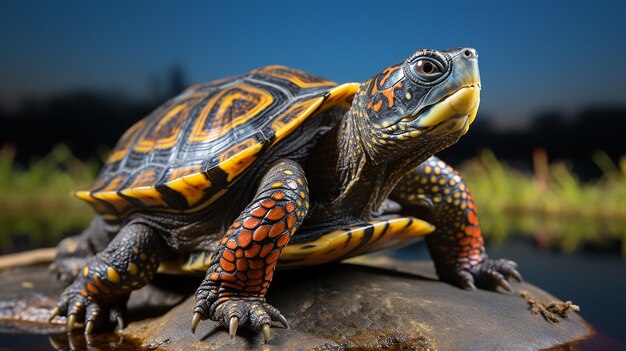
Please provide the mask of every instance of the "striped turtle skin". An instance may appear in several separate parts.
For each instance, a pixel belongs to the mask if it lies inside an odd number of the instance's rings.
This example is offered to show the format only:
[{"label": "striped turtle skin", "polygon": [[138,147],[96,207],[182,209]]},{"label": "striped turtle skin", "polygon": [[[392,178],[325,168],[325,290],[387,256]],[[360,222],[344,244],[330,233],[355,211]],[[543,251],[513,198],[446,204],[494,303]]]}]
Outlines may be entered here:
[{"label": "striped turtle skin", "polygon": [[242,75],[190,87],[180,95],[170,100],[127,130],[113,150],[93,185],[89,189],[76,192],[76,196],[90,203],[105,220],[119,220],[136,211],[158,211],[176,213],[195,212],[207,207],[226,192],[264,152],[275,146],[310,116],[339,104],[349,107],[359,83],[349,83],[340,85],[305,72],[281,66],[266,66]]}]

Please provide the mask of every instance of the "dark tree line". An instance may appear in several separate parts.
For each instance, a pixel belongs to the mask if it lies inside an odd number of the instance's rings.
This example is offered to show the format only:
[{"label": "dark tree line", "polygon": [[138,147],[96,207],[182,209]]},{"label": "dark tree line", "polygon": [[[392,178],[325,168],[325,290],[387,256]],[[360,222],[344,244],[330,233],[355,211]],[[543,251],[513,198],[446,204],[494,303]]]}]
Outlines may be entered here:
[{"label": "dark tree line", "polygon": [[52,96],[42,99],[25,99],[17,109],[11,110],[0,108],[0,146],[9,144],[16,149],[18,162],[25,162],[31,158],[46,155],[55,145],[63,143],[69,146],[77,157],[84,159],[93,156],[101,146],[112,148],[123,132],[135,122],[141,119],[168,99],[178,94],[188,85],[183,70],[178,66],[173,66],[162,76],[153,76],[150,80],[149,97],[144,99],[133,99],[120,94],[103,93],[92,91],[80,91]]},{"label": "dark tree line", "polygon": [[556,111],[540,114],[532,118],[529,129],[504,132],[496,132],[490,124],[490,118],[478,118],[468,134],[464,136],[458,144],[442,153],[454,163],[459,162],[471,155],[476,155],[482,148],[487,148],[493,151],[498,158],[510,161],[525,168],[530,166],[532,152],[538,148],[544,149],[551,160],[570,160],[575,172],[585,178],[592,178],[597,177],[602,173],[592,160],[593,153],[597,151],[606,152],[614,162],[618,162],[621,157],[626,156],[626,106],[596,106],[582,109],[570,115]]},{"label": "dark tree line", "polygon": [[[9,144],[16,148],[18,161],[24,162],[32,157],[46,155],[55,144],[66,143],[79,158],[85,159],[94,155],[101,145],[111,148],[126,129],[136,121],[144,117],[168,98],[176,95],[187,85],[182,70],[175,66],[163,80],[153,79],[152,98],[141,101],[122,96],[84,91],[49,97],[45,99],[24,101],[19,108],[9,111],[0,107],[0,145]],[[626,106],[616,107],[598,107],[584,109],[572,115],[566,115],[557,111],[536,116],[527,130],[498,132],[493,129],[487,116],[479,116],[467,135],[455,146],[442,152],[442,156],[454,164],[475,155],[484,147],[493,150],[499,158],[528,165],[534,148],[544,148],[552,159],[563,159],[572,160],[578,173],[586,177],[597,176],[599,171],[591,161],[591,154],[598,149],[604,151],[616,161],[626,153]]]}]

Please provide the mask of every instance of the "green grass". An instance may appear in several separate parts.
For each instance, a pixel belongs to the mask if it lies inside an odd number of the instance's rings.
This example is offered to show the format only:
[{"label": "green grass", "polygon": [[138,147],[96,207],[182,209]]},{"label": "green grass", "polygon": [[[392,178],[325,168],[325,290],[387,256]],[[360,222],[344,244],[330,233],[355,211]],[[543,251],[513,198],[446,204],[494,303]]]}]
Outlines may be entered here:
[{"label": "green grass", "polygon": [[[583,245],[603,246],[618,243],[626,256],[626,157],[617,166],[604,154],[599,152],[594,155],[594,160],[603,171],[604,175],[596,181],[582,182],[571,171],[565,162],[548,163],[546,154],[538,150],[533,156],[535,170],[531,173],[519,172],[496,158],[492,152],[486,151],[461,165],[460,171],[469,184],[476,199],[484,235],[497,243],[513,232],[533,236],[540,245],[571,251]],[[0,242],[0,248],[11,248],[15,234],[23,234],[28,237],[32,246],[52,245],[69,232],[76,232],[88,225],[93,213],[88,205],[70,195],[73,190],[84,188],[90,185],[98,170],[100,162],[96,160],[83,162],[75,158],[66,146],[58,146],[43,158],[31,161],[27,168],[19,167],[14,161],[14,152],[8,147],[0,148]]]},{"label": "green grass", "polygon": [[496,158],[492,152],[484,151],[479,155],[460,166],[460,171],[469,185],[475,197],[484,233],[497,242],[503,239],[512,232],[519,232],[534,236],[540,245],[548,247],[558,247],[566,251],[571,251],[583,245],[604,246],[619,242],[623,252],[626,256],[626,156],[617,166],[603,152],[596,152],[593,157],[595,162],[603,171],[603,176],[596,181],[582,182],[572,173],[566,162],[547,163],[547,154],[539,150],[533,155],[534,169],[532,174],[519,172]]},{"label": "green grass", "polygon": [[70,195],[73,190],[88,187],[96,175],[99,165],[98,161],[83,162],[75,158],[67,147],[61,145],[56,147],[46,156],[37,160],[32,160],[25,169],[17,165],[14,160],[15,153],[10,147],[0,148],[0,209],[0,248],[12,246],[13,235],[25,235],[33,246],[51,245],[58,241],[63,235],[88,225],[92,214],[89,206]]}]

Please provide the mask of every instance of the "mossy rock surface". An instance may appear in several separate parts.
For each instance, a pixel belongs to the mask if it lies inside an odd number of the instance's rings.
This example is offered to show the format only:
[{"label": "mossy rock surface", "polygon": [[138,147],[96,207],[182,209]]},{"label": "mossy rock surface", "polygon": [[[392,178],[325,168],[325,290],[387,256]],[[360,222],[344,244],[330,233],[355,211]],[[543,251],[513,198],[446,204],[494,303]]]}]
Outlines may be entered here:
[{"label": "mossy rock surface", "polygon": [[[540,315],[531,315],[527,301],[519,296],[519,291],[526,290],[539,299],[548,302],[557,298],[528,283],[512,283],[515,293],[511,294],[486,291],[465,291],[437,281],[431,262],[402,262],[380,257],[309,269],[278,272],[267,300],[281,310],[290,322],[290,329],[272,328],[272,337],[268,345],[263,345],[262,336],[243,329],[233,341],[225,329],[210,321],[203,321],[194,335],[190,329],[195,289],[201,280],[188,277],[160,276],[153,284],[134,293],[129,303],[131,321],[124,333],[125,345],[131,348],[139,345],[147,349],[178,350],[281,350],[286,349],[309,350],[367,350],[383,348],[389,350],[532,350],[562,347],[592,335],[592,330],[578,314],[574,313],[556,323],[549,323]],[[54,323],[47,323],[46,319],[62,288],[42,265],[0,272],[0,326],[1,330],[40,333],[62,333],[52,338],[61,348],[69,342],[64,333],[64,318],[57,318]],[[111,335],[95,334],[93,343],[103,340],[110,344]],[[85,342],[83,334],[77,331],[73,344]]]}]

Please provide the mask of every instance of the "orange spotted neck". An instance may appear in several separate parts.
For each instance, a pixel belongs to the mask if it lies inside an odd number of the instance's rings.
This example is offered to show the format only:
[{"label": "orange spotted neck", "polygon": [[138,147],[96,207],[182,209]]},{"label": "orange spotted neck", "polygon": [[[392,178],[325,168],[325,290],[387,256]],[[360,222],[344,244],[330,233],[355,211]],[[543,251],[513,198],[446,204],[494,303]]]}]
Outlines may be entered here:
[{"label": "orange spotted neck", "polygon": [[353,216],[367,220],[377,211],[396,185],[404,176],[442,148],[435,145],[424,145],[416,144],[409,148],[396,147],[393,153],[386,152],[382,153],[375,149],[373,144],[364,142],[364,138],[368,135],[368,128],[374,128],[370,124],[364,102],[359,100],[363,98],[362,94],[357,93],[351,108],[345,115],[339,126],[336,134],[337,160],[335,171],[338,182],[338,196],[332,201],[332,208],[345,213],[347,208]]},{"label": "orange spotted neck", "polygon": [[400,174],[393,170],[393,166],[385,162],[376,162],[368,155],[354,123],[355,117],[352,108],[344,117],[337,133],[337,143],[338,153],[336,171],[339,187],[339,194],[332,204],[333,208],[341,209],[342,213],[348,209],[351,214],[358,218],[367,219],[380,207],[404,173]]}]

